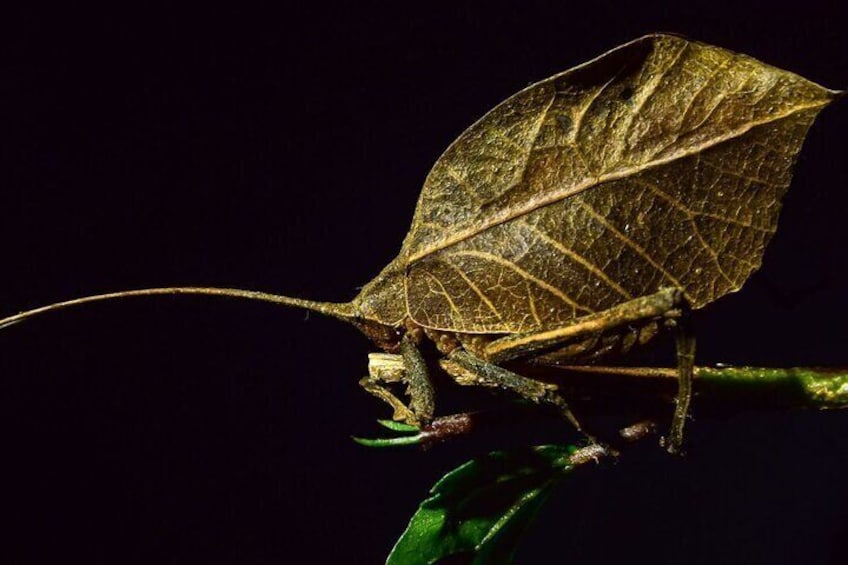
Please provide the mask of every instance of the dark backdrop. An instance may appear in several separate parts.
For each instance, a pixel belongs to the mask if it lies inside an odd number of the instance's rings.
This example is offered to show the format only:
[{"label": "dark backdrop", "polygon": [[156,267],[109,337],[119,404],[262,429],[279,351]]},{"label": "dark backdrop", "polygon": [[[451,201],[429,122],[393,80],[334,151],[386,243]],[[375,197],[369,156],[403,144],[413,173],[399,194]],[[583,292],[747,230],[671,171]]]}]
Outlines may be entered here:
[{"label": "dark backdrop", "polygon": [[[101,291],[179,284],[234,286],[329,300],[349,300],[398,251],[427,169],[456,135],[493,105],[529,83],[549,76],[649,31],[672,31],[749,54],[833,88],[848,87],[847,17],[836,2],[760,8],[742,3],[619,6],[597,1],[578,7],[561,2],[501,9],[491,4],[326,7],[261,13],[233,10],[32,13],[5,21],[0,82],[2,310],[9,313],[49,302]],[[370,346],[355,330],[338,322],[259,304],[200,298],[160,298],[108,303],[47,316],[0,332],[0,518],[0,562],[45,563],[58,559],[109,563],[226,562],[381,562],[429,486],[446,470],[493,445],[466,440],[431,451],[373,452],[352,444],[350,434],[373,435],[386,409],[357,388]],[[570,562],[725,563],[840,562],[848,529],[848,413],[748,413],[721,420],[696,418],[688,458],[676,459],[648,447],[562,488],[543,514],[521,553],[520,563]],[[824,111],[805,144],[779,230],[762,268],[740,292],[698,313],[699,361],[771,365],[848,364],[845,224],[848,106],[844,102]]]}]

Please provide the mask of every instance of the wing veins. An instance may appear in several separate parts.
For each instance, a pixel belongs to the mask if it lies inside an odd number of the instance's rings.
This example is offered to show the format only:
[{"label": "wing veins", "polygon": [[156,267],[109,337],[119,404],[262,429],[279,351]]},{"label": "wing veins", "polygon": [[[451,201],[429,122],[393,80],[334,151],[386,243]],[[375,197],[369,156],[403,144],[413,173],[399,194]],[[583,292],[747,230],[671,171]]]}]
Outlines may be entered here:
[{"label": "wing veins", "polygon": [[599,87],[589,98],[576,116],[574,123],[572,139],[574,143],[578,143],[578,137],[582,128],[583,118],[589,109],[600,96],[604,90],[618,78],[618,72],[604,84]]},{"label": "wing veins", "polygon": [[703,248],[706,249],[712,258],[720,275],[735,288],[737,283],[728,276],[720,263],[718,255],[711,245],[706,241],[696,223],[694,217],[698,214],[677,199],[658,188],[654,184],[641,179],[634,178],[633,182],[639,186],[646,188],[656,195],[670,203],[673,206],[685,214],[693,232]]},{"label": "wing veins", "polygon": [[448,174],[456,183],[469,197],[474,203],[479,203],[480,199],[476,189],[470,185],[467,179],[461,177],[458,171],[457,172],[450,163],[446,163],[446,170]]},{"label": "wing veins", "polygon": [[472,280],[468,277],[464,271],[446,259],[443,262],[454,270],[480,299],[481,299],[499,320],[503,320],[502,316],[492,302]]},{"label": "wing veins", "polygon": [[[679,63],[684,53],[688,48],[690,43],[684,43],[672,59],[672,61],[655,76],[651,80],[647,87],[646,91],[641,95],[635,107],[628,111],[629,119],[621,137],[623,141],[627,140],[640,111],[656,92],[660,84],[670,70]],[[624,148],[624,143],[619,145],[616,158],[620,158],[620,155]]]},{"label": "wing veins", "polygon": [[[548,113],[556,98],[556,93],[551,95],[550,100],[540,115],[534,127],[534,131],[532,136],[532,140],[528,148],[522,148],[512,140],[508,140],[516,147],[518,147],[523,156],[523,160],[518,178],[523,179],[527,168],[532,151]],[[521,183],[517,183],[510,186],[500,194],[483,203],[487,205],[497,200],[502,198]],[[505,139],[510,139],[496,128],[493,128],[499,135]]]},{"label": "wing veins", "polygon": [[459,320],[464,320],[464,318],[461,313],[461,312],[453,301],[443,283],[436,276],[429,272],[425,271],[424,272],[427,276],[441,288],[441,292],[435,294],[442,294],[447,301],[452,312],[454,312]]},{"label": "wing veins", "polygon": [[582,207],[599,223],[626,245],[635,251],[653,267],[676,286],[678,288],[683,289],[684,285],[648,254],[646,250],[620,231],[590,205],[581,200],[577,203]]},{"label": "wing veins", "polygon": [[543,280],[536,277],[512,262],[492,254],[484,252],[472,250],[455,251],[450,254],[454,256],[468,256],[486,260],[500,265],[506,267],[515,272],[526,280],[531,282],[553,294],[573,308],[575,316],[578,309],[593,314],[593,310],[581,305],[559,289]]},{"label": "wing veins", "polygon": [[764,233],[773,234],[776,230],[766,228],[719,214],[711,212],[693,210],[652,183],[642,180],[633,178],[633,182],[647,188],[676,207],[690,215],[708,217],[726,223],[736,225]]},{"label": "wing veins", "polygon": [[736,225],[757,231],[764,233],[771,234],[775,233],[775,229],[770,229],[755,225],[750,223],[724,216],[723,215],[710,212],[701,211],[699,212],[692,212],[699,216],[708,217],[726,223]]},{"label": "wing veins", "polygon": [[541,327],[543,324],[541,318],[539,317],[535,302],[535,298],[533,297],[533,293],[531,292],[530,285],[529,281],[525,281],[527,292],[528,299],[531,313],[537,325],[537,326]]},{"label": "wing veins", "polygon": [[563,244],[537,228],[525,222],[521,222],[521,225],[533,233],[538,237],[562,253],[588,270],[595,276],[600,279],[626,299],[633,299],[632,295],[614,281],[596,265],[586,258],[570,249]]},{"label": "wing veins", "polygon": [[623,168],[616,171],[595,177],[577,185],[553,191],[544,198],[532,199],[523,207],[515,207],[495,216],[483,225],[460,230],[452,237],[445,238],[437,243],[410,256],[408,260],[411,263],[435,252],[453,245],[490,228],[528,214],[538,209],[572,196],[605,182],[622,179],[699,153],[707,149],[743,135],[756,127],[769,124],[803,111],[824,106],[828,101],[823,101],[794,108],[788,111],[757,122],[752,122],[743,127],[717,138],[707,145],[701,145],[674,153],[666,157],[655,159],[645,164]]},{"label": "wing veins", "polygon": [[769,186],[776,186],[776,183],[763,179],[753,175],[747,175],[740,172],[725,168],[717,164],[712,162],[708,159],[703,159],[702,162],[711,168],[723,174],[726,174],[742,180],[746,180],[753,183]]},{"label": "wing veins", "polygon": [[[735,62],[736,56],[725,58],[717,67],[713,68],[710,74],[705,78],[704,82],[694,93],[688,102],[683,114],[681,121],[681,125],[686,124],[695,102],[698,97],[714,80],[720,73],[730,66],[730,62]],[[707,117],[709,117],[723,97],[719,96],[717,102],[709,111]],[[689,132],[703,123],[703,120],[694,128],[690,128]]]}]

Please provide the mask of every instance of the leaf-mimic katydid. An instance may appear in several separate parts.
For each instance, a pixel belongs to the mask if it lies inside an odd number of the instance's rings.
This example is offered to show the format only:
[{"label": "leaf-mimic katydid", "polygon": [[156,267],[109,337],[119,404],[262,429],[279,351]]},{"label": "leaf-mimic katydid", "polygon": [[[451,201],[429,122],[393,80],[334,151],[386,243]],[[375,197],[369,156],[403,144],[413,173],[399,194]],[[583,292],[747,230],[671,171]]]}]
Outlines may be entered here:
[{"label": "leaf-mimic katydid", "polygon": [[[393,407],[395,419],[414,425],[427,424],[435,415],[434,392],[419,345],[431,339],[442,356],[440,366],[460,383],[508,389],[531,401],[555,405],[575,426],[580,427],[556,387],[521,375],[520,364],[568,364],[625,352],[670,326],[676,333],[679,391],[666,447],[679,451],[690,399],[695,340],[686,323],[690,313],[739,288],[760,265],[764,250],[776,228],[780,203],[789,183],[795,158],[816,115],[839,94],[797,76],[727,50],[659,33],[636,39],[589,62],[532,85],[504,101],[465,131],[440,157],[426,178],[410,230],[396,258],[349,303],[323,303],[246,290],[202,287],[156,288],[91,296],[26,311],[0,321],[0,328],[51,310],[111,298],[173,294],[232,296],[309,309],[350,322],[364,332],[381,350],[401,357],[403,370],[389,374],[374,369],[360,384]],[[392,379],[404,382],[409,398],[405,403],[386,387]]]}]

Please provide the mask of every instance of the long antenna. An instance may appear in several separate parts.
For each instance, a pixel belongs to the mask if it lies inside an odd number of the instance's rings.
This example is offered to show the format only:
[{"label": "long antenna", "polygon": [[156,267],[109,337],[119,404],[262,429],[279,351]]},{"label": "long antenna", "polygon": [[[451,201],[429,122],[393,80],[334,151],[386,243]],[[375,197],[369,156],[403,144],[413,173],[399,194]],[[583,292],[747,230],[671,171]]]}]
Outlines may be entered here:
[{"label": "long antenna", "polygon": [[201,295],[239,298],[301,308],[337,318],[348,322],[355,314],[354,306],[350,303],[338,303],[318,302],[262,292],[239,289],[206,287],[163,287],[107,293],[89,296],[55,303],[29,310],[1,319],[0,324],[1,329],[41,314],[78,305],[107,300],[141,296],[174,295]]}]

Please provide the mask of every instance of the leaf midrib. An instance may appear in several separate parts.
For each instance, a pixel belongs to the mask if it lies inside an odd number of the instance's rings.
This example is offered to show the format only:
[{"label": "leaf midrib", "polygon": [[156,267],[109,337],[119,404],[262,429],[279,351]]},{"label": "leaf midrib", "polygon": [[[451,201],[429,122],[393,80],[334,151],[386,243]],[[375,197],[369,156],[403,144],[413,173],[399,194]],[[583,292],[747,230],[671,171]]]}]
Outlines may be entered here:
[{"label": "leaf midrib", "polygon": [[641,165],[628,167],[589,179],[577,185],[553,191],[541,198],[531,198],[525,205],[515,209],[509,209],[492,217],[486,223],[462,230],[430,247],[409,256],[406,264],[411,264],[439,251],[445,249],[494,227],[531,213],[536,210],[555,203],[605,183],[625,178],[686,158],[742,136],[755,128],[782,120],[804,111],[823,107],[830,103],[830,98],[815,103],[795,107],[788,111],[763,120],[751,122],[742,127],[704,143],[670,155],[660,159],[653,160]]}]

